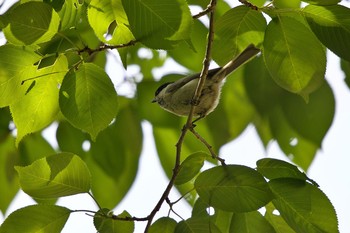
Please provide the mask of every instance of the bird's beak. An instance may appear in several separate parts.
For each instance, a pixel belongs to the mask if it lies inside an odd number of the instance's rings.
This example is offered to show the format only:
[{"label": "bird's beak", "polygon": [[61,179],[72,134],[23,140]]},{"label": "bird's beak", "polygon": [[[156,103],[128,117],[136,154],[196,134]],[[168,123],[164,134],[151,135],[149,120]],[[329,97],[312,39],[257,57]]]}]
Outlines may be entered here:
[{"label": "bird's beak", "polygon": [[155,103],[157,102],[157,99],[155,98],[150,102]]}]

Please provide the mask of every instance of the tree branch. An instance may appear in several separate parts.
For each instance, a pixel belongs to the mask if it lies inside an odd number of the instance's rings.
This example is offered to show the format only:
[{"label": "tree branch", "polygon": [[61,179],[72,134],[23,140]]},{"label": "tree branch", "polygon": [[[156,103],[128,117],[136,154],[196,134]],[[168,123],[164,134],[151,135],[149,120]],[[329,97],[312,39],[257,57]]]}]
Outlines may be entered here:
[{"label": "tree branch", "polygon": [[[182,130],[178,141],[176,144],[176,153],[175,164],[173,169],[173,173],[168,184],[161,197],[157,204],[148,217],[148,221],[144,232],[148,232],[155,214],[158,212],[164,202],[168,197],[171,190],[174,185],[175,180],[178,174],[180,169],[181,159],[181,154],[182,146],[185,136],[189,129],[193,128],[192,120],[195,107],[195,104],[192,104],[190,112],[188,116],[187,121]],[[207,8],[204,12],[210,12],[210,18],[208,38],[206,51],[205,58],[203,62],[203,68],[200,75],[199,82],[194,95],[193,99],[193,103],[198,102],[200,96],[208,73],[211,56],[211,52],[214,35],[214,15],[216,4],[216,0],[211,0],[211,1]]]},{"label": "tree branch", "polygon": [[98,52],[109,49],[114,49],[126,47],[133,46],[137,43],[137,40],[132,40],[129,42],[124,44],[114,45],[110,45],[104,44],[95,49],[92,49],[88,47],[87,46],[82,49],[78,50],[78,54],[80,54],[86,52],[90,55],[91,55],[96,52]]},{"label": "tree branch", "polygon": [[248,1],[246,0],[238,0],[239,2],[250,8],[254,10],[258,10],[259,8]]}]

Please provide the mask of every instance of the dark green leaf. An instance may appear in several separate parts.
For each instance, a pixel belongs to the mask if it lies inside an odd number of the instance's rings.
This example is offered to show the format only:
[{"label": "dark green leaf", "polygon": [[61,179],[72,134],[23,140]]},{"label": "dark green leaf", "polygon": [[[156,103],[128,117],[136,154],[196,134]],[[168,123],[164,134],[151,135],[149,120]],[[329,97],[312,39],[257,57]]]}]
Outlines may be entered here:
[{"label": "dark green leaf", "polygon": [[[120,233],[118,232],[126,233],[130,233],[134,232],[134,222],[132,221],[121,221],[115,220],[111,218],[112,212],[108,209],[102,209],[97,212],[94,217],[94,223],[96,230],[100,233]],[[117,216],[121,218],[130,217],[131,217],[129,213],[125,211]]]},{"label": "dark green leaf", "polygon": [[167,217],[163,217],[159,219],[152,224],[149,230],[149,233],[161,233],[159,232],[166,233],[174,233],[176,225],[177,224],[175,220],[171,218]]},{"label": "dark green leaf", "polygon": [[84,63],[79,66],[78,70],[67,73],[60,89],[59,103],[62,112],[69,122],[74,126],[89,133],[94,141],[99,132],[107,127],[115,116],[116,116],[118,108],[118,98],[112,82],[103,69],[92,63]]},{"label": "dark green leaf", "polygon": [[286,222],[297,232],[306,232],[310,233],[317,232],[339,232],[337,217],[334,208],[329,200],[323,192],[315,186],[300,180],[288,178],[281,178],[279,179],[275,179],[269,182],[269,185],[275,197],[272,202]]},{"label": "dark green leaf", "polygon": [[306,19],[311,28],[321,42],[328,48],[340,57],[350,62],[350,53],[347,51],[350,51],[350,9],[344,6],[339,5],[325,6],[320,6],[308,5],[303,11]]},{"label": "dark green leaf", "polygon": [[33,205],[19,209],[12,213],[6,218],[4,222],[0,227],[0,233],[13,233],[17,232],[28,233],[38,232],[45,233],[60,233],[64,226],[71,212],[70,210],[64,207],[57,206],[51,205]]},{"label": "dark green leaf", "polygon": [[290,227],[281,216],[272,203],[271,201],[269,204],[265,206],[266,210],[265,215],[266,220],[273,226],[276,232],[277,233],[294,233],[296,232],[292,229]]},{"label": "dark green leaf", "polygon": [[274,0],[273,3],[273,5],[277,8],[283,9],[284,8],[299,8],[301,3],[301,1],[299,0]]},{"label": "dark green leaf", "polygon": [[260,212],[256,211],[252,211],[252,212],[237,214],[233,214],[231,222],[230,230],[229,232],[250,233],[274,233],[275,231],[274,229],[266,219],[262,216]]},{"label": "dark green leaf", "polygon": [[350,62],[344,61],[346,60],[341,60],[341,67],[345,75],[345,82],[350,89]]},{"label": "dark green leaf", "polygon": [[183,184],[189,181],[197,175],[204,164],[205,159],[209,157],[209,155],[203,152],[198,152],[188,156],[185,160],[181,163],[179,172],[176,178],[174,183],[177,185]]},{"label": "dark green leaf", "polygon": [[303,0],[301,1],[306,2],[310,4],[317,5],[334,5],[341,1],[342,0]]},{"label": "dark green leaf", "polygon": [[212,220],[211,218],[207,217],[203,218],[191,218],[184,221],[179,222],[176,227],[174,233],[221,233],[221,232],[216,226]]},{"label": "dark green leaf", "polygon": [[54,148],[50,145],[48,141],[38,132],[38,133],[31,134],[27,136],[24,140],[22,140],[19,146],[18,150],[20,154],[20,159],[19,164],[15,164],[17,165],[26,166],[32,163],[36,160],[40,159],[46,156],[54,154],[55,152]]},{"label": "dark green leaf", "polygon": [[92,190],[95,197],[99,200],[100,204],[104,206],[113,207],[120,202],[130,188],[134,181],[138,168],[139,158],[142,148],[142,131],[140,121],[137,116],[137,109],[133,106],[133,102],[127,99],[121,98],[121,109],[114,123],[112,124],[97,137],[96,142],[91,143],[91,157],[92,161],[87,162],[92,174]]},{"label": "dark green leaf", "polygon": [[304,138],[293,129],[288,123],[284,114],[280,108],[275,108],[274,112],[270,116],[270,123],[271,131],[274,137],[277,141],[280,147],[287,157],[300,166],[304,170],[306,171],[310,165],[319,147],[314,143]]},{"label": "dark green leaf", "polygon": [[335,101],[332,90],[326,80],[319,89],[310,94],[308,103],[302,100],[299,96],[288,94],[284,96],[281,103],[282,109],[285,114],[287,120],[293,129],[306,139],[314,143],[319,147],[321,147],[322,142],[332,123],[335,111]]},{"label": "dark green leaf", "polygon": [[83,148],[83,143],[86,142],[91,142],[88,140],[89,136],[85,133],[75,128],[65,121],[63,121],[59,123],[56,133],[56,137],[59,147],[61,151],[68,151],[73,153],[83,158],[84,158],[86,153]]},{"label": "dark green leaf", "polygon": [[0,210],[3,214],[7,212],[6,211],[9,205],[15,196],[19,189],[18,177],[15,171],[14,166],[18,164],[19,156],[17,150],[16,152],[14,137],[9,136],[1,141],[0,146],[0,188],[1,186],[0,193]]},{"label": "dark green leaf", "polygon": [[9,18],[9,25],[5,28],[4,32],[7,40],[14,44],[24,45],[37,44],[45,42],[50,40],[58,31],[60,20],[58,15],[51,6],[45,3],[41,2],[26,2],[26,3],[19,5],[14,9],[13,9]]},{"label": "dark green leaf", "polygon": [[43,158],[36,161],[29,166],[23,167],[16,166],[15,168],[19,174],[21,188],[30,196],[38,198],[53,198],[89,192],[90,188],[90,173],[84,162],[76,155],[69,153],[61,153]]},{"label": "dark green leaf", "polygon": [[300,171],[297,167],[287,162],[280,160],[268,158],[264,158],[257,161],[257,171],[259,172],[267,178],[271,180],[273,179],[282,178],[290,178],[299,179],[305,181],[309,181],[315,185],[318,186],[315,182],[307,177],[305,173]]},{"label": "dark green leaf", "polygon": [[199,196],[207,203],[211,206],[224,210],[238,212],[238,213],[256,210],[268,203],[272,197],[267,184],[263,177],[256,171],[248,167],[237,165],[227,165],[213,168],[205,171],[198,176],[194,184]]},{"label": "dark green leaf", "polygon": [[[318,88],[323,83],[326,66],[326,55],[321,43],[307,26],[302,17],[297,13],[286,15],[279,15],[271,20],[266,30],[264,41],[264,49],[263,54],[266,65],[272,77],[278,85],[291,92],[297,93],[304,97],[307,101],[309,94]],[[309,59],[310,56],[318,58],[316,59]],[[308,53],[308,57],[304,55]]]}]

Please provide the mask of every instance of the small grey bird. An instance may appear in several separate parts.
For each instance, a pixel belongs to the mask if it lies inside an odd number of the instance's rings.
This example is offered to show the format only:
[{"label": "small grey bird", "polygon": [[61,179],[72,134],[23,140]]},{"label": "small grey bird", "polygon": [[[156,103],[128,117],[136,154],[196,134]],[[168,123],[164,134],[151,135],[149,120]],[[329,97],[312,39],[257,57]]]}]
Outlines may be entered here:
[{"label": "small grey bird", "polygon": [[[195,107],[194,112],[194,117],[198,117],[197,120],[203,118],[213,111],[217,106],[219,102],[221,91],[225,77],[250,59],[258,54],[260,50],[251,44],[242,52],[236,57],[225,65],[225,66],[209,70],[207,77],[198,102]],[[200,73],[198,73],[184,77],[176,81],[162,84],[155,92],[155,97],[152,101],[153,103],[157,103],[165,110],[179,116],[187,116],[190,111],[193,97],[199,81]]]}]

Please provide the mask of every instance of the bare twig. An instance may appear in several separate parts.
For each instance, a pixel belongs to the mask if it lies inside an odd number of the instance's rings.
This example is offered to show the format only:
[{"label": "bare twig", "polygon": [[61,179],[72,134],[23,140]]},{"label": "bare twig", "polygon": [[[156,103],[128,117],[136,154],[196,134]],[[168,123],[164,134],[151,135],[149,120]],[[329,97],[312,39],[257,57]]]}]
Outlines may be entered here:
[{"label": "bare twig", "polygon": [[259,8],[248,1],[246,0],[237,0],[246,6],[254,10],[258,10]]},{"label": "bare twig", "polygon": [[92,49],[88,47],[87,46],[82,49],[78,50],[78,54],[80,54],[86,52],[90,55],[91,55],[96,52],[98,52],[109,49],[114,49],[127,47],[135,45],[138,42],[135,40],[131,40],[130,42],[123,44],[115,45],[111,45],[103,44],[97,48],[96,49]]},{"label": "bare twig", "polygon": [[198,139],[206,146],[210,153],[213,159],[215,159],[219,160],[222,165],[226,165],[225,162],[225,160],[221,158],[217,155],[216,154],[212,148],[212,147],[199,133],[195,131],[193,127],[188,129],[196,136],[197,140]]},{"label": "bare twig", "polygon": [[213,4],[212,3],[208,5],[207,8],[197,14],[192,16],[193,19],[197,19],[207,14],[212,11],[213,7]]}]

